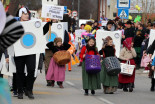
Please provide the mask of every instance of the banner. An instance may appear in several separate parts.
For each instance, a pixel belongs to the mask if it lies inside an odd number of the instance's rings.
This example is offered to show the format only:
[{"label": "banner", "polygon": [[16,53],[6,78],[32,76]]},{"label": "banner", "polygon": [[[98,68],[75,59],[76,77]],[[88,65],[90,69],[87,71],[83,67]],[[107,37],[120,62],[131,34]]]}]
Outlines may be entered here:
[{"label": "banner", "polygon": [[48,5],[43,5],[42,10],[42,17],[45,18],[49,18],[54,19],[63,20],[64,8],[64,6],[60,6]]},{"label": "banner", "polygon": [[5,26],[6,20],[6,14],[3,6],[0,0],[0,36],[1,34],[1,33],[3,30]]},{"label": "banner", "polygon": [[122,35],[121,31],[110,31],[98,30],[96,34],[96,39],[97,47],[99,51],[102,49],[103,45],[103,40],[101,39],[105,39],[108,35],[109,36],[113,39],[113,42],[115,46],[116,51],[116,55],[118,58],[120,54],[121,44],[121,39]]},{"label": "banner", "polygon": [[21,22],[22,26],[24,27],[25,33],[20,40],[17,41],[14,45],[15,56],[21,56],[35,54],[40,53],[44,53],[45,51],[46,44],[43,44],[46,42],[44,42],[45,40],[43,38],[43,26],[41,20],[32,20],[34,21]]},{"label": "banner", "polygon": [[[149,41],[148,48],[151,44],[152,46],[152,44],[155,39],[155,35],[154,37],[155,33],[155,30],[151,29],[149,39]],[[155,55],[155,51],[153,55],[152,54],[152,59],[153,59]]]}]

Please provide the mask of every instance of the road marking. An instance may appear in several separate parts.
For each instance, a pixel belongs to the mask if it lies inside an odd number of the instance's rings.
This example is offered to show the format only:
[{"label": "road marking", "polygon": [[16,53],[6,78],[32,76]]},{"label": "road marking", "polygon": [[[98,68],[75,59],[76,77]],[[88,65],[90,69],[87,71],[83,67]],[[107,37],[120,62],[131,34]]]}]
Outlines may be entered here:
[{"label": "road marking", "polygon": [[107,104],[115,104],[103,98],[99,98],[100,100]]},{"label": "road marking", "polygon": [[75,86],[75,84],[73,84],[73,83],[69,81],[65,81],[66,83],[72,86]]}]

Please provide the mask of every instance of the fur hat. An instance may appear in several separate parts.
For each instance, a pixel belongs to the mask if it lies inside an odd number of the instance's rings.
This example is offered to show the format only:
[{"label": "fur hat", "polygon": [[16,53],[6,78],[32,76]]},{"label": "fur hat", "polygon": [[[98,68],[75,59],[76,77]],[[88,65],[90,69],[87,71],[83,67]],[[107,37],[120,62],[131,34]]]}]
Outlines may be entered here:
[{"label": "fur hat", "polygon": [[54,43],[57,44],[58,42],[62,42],[62,39],[59,37],[58,37],[54,39]]}]

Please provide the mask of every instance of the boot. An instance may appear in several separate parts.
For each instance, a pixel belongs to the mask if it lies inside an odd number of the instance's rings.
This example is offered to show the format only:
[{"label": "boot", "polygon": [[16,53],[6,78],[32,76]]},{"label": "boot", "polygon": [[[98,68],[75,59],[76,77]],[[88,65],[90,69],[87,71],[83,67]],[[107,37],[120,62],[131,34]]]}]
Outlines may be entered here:
[{"label": "boot", "polygon": [[79,67],[82,66],[82,62],[80,62],[79,66],[78,64]]},{"label": "boot", "polygon": [[128,92],[128,89],[127,88],[123,88],[124,93],[125,92]]},{"label": "boot", "polygon": [[34,99],[34,97],[32,91],[28,91],[28,98],[30,99]]},{"label": "boot", "polygon": [[88,89],[85,89],[85,94],[83,95],[88,96]]},{"label": "boot", "polygon": [[95,95],[95,90],[91,90],[91,94],[94,95]]},{"label": "boot", "polygon": [[55,85],[55,81],[52,81],[51,84],[52,87],[56,86]]},{"label": "boot", "polygon": [[63,86],[63,82],[59,82],[59,87],[61,88],[65,88]]},{"label": "boot", "polygon": [[18,93],[18,99],[23,99],[23,93]]},{"label": "boot", "polygon": [[155,91],[154,87],[155,89],[155,79],[153,77],[152,80],[151,85],[152,83],[150,91]]},{"label": "boot", "polygon": [[129,88],[129,92],[133,92],[133,88]]},{"label": "boot", "polygon": [[52,86],[52,82],[50,82],[48,81],[46,86]]}]

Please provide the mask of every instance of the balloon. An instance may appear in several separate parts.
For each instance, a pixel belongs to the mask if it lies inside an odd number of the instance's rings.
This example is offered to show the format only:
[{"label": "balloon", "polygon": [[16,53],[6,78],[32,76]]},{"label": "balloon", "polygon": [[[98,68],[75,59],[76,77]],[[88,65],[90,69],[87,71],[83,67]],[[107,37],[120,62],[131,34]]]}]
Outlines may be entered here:
[{"label": "balloon", "polygon": [[138,11],[142,10],[140,9],[142,8],[138,7]]},{"label": "balloon", "polygon": [[129,20],[132,20],[132,16],[130,14],[129,16]]},{"label": "balloon", "polygon": [[140,22],[141,20],[141,16],[139,15],[138,14],[134,21],[136,24],[136,22]]},{"label": "balloon", "polygon": [[137,5],[135,7],[137,10],[139,6]]}]

